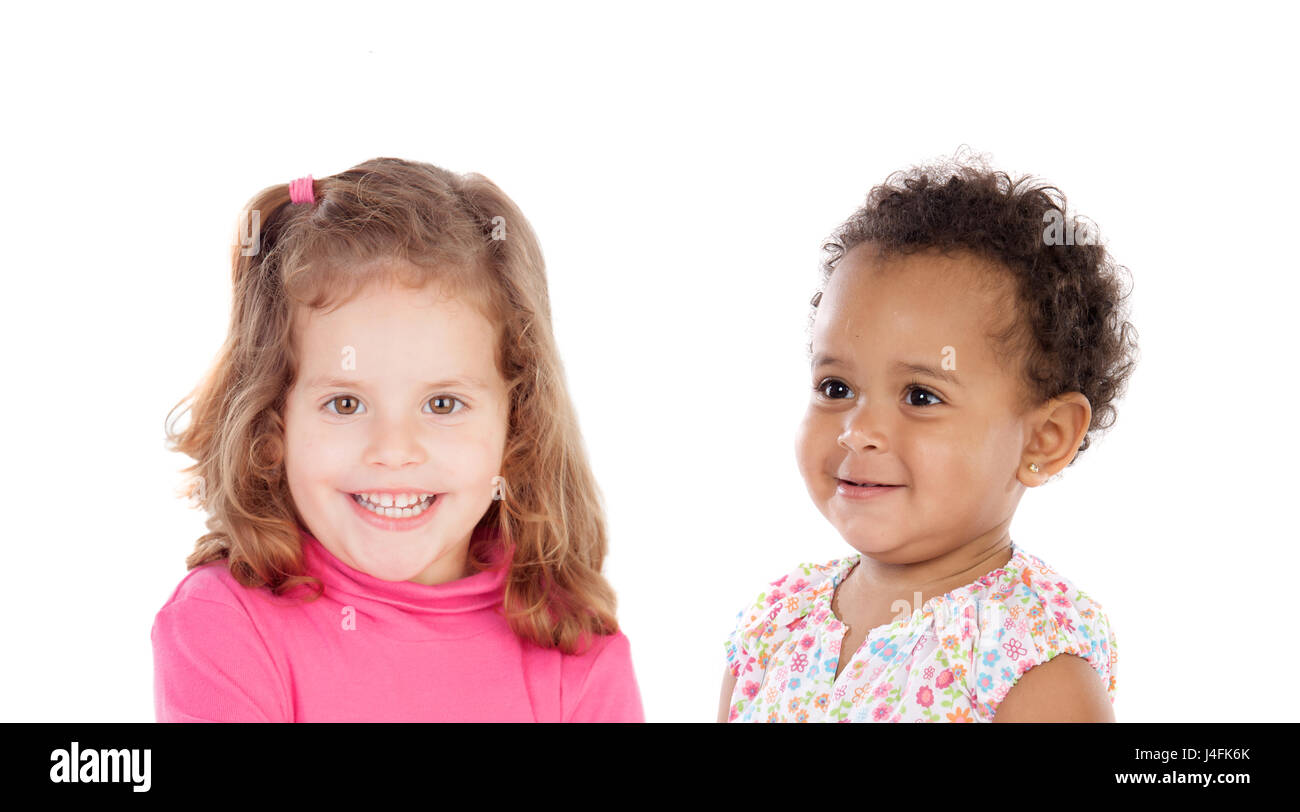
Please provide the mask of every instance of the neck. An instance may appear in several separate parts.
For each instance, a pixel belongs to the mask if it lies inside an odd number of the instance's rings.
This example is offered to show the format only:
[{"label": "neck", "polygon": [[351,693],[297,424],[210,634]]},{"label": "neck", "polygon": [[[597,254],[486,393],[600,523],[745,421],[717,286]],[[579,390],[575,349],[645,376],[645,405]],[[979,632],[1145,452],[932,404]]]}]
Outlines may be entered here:
[{"label": "neck", "polygon": [[941,594],[972,582],[981,576],[1006,564],[1012,556],[1012,541],[1009,535],[1009,519],[989,531],[947,552],[929,559],[903,563],[880,561],[864,553],[849,578],[857,581],[856,587],[877,595],[905,595],[909,600],[913,592],[921,592],[927,597]]}]

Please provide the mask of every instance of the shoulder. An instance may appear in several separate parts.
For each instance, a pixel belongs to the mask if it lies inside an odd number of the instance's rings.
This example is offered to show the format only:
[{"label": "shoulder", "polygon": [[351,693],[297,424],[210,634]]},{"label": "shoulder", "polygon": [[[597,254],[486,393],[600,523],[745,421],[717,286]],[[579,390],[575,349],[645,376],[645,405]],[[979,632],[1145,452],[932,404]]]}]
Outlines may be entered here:
[{"label": "shoulder", "polygon": [[244,609],[239,591],[245,589],[231,575],[225,561],[200,566],[188,572],[182,579],[157,614],[158,618],[213,611],[212,607],[222,607],[242,613]]},{"label": "shoulder", "polygon": [[293,717],[285,678],[285,668],[256,616],[257,592],[241,586],[221,563],[201,566],[187,574],[155,617],[151,631],[154,665],[155,714],[158,721],[286,721]]},{"label": "shoulder", "polygon": [[630,641],[621,630],[612,634],[594,636],[584,650],[562,656],[561,694],[564,721],[609,721],[640,722],[645,720],[633,663]]},{"label": "shoulder", "polygon": [[1097,677],[1097,672],[1088,661],[1074,654],[1063,653],[1026,671],[997,705],[992,722],[1060,722],[1065,723],[1114,722],[1115,718],[1109,695]]},{"label": "shoulder", "polygon": [[242,588],[230,573],[227,563],[223,560],[196,567],[185,574],[163,607],[192,600],[208,600],[231,604],[238,603],[235,590]]},{"label": "shoulder", "polygon": [[737,615],[742,627],[757,622],[769,616],[774,620],[783,614],[794,614],[808,609],[812,601],[824,594],[831,592],[842,576],[857,560],[857,555],[820,564],[812,563],[802,564],[766,585]]},{"label": "shoulder", "polygon": [[587,646],[574,653],[562,654],[562,666],[565,684],[571,688],[580,688],[584,684],[593,680],[627,679],[634,680],[633,660],[630,641],[621,630],[612,634],[593,636]]},{"label": "shoulder", "polygon": [[595,635],[589,639],[587,646],[574,653],[564,655],[566,662],[576,669],[591,667],[594,663],[605,661],[631,662],[631,644],[626,635],[621,630],[611,634]]},{"label": "shoulder", "polygon": [[235,579],[224,562],[214,562],[196,568],[187,573],[155,616],[151,634],[156,649],[201,643],[228,644],[242,637],[263,645],[263,633],[268,615],[267,610],[274,600],[268,590],[245,587]]},{"label": "shoulder", "polygon": [[[1019,549],[1009,563],[987,587],[978,603],[979,639],[972,676],[981,714],[991,719],[998,713],[1000,722],[1028,716],[1043,721],[1103,721],[1114,716],[1110,706],[1114,699],[1116,654],[1114,633],[1101,604],[1040,558]],[[1002,707],[1008,696],[1013,698],[1004,711]]]},{"label": "shoulder", "polygon": [[787,636],[791,626],[808,615],[823,600],[828,604],[835,587],[859,557],[851,556],[819,564],[809,563],[802,564],[768,584],[736,614],[734,627],[726,642],[727,658],[733,675],[738,675],[742,667],[742,660],[755,655]]}]

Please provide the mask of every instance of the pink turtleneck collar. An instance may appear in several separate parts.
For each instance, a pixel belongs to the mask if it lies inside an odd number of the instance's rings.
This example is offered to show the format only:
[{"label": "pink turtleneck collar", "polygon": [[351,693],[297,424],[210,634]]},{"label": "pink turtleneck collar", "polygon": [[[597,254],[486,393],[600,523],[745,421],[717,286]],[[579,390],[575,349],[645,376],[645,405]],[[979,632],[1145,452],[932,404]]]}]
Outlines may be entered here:
[{"label": "pink turtleneck collar", "polygon": [[387,581],[353,568],[337,558],[306,529],[300,527],[308,574],[320,578],[324,587],[324,597],[355,610],[359,619],[372,629],[395,639],[414,640],[470,636],[486,629],[485,623],[500,614],[508,561],[506,547],[498,541],[491,549],[494,566],[490,569],[445,584],[427,585],[409,581]]},{"label": "pink turtleneck collar", "polygon": [[301,538],[307,574],[320,579],[324,591],[318,598],[241,587],[223,562],[191,570],[156,617],[152,635],[155,665],[155,711],[158,721],[448,722],[471,721],[645,721],[627,640],[621,633],[597,636],[592,647],[576,655],[534,644],[514,632],[502,612],[501,601],[512,557],[505,545],[492,545],[500,566],[439,586],[381,580],[342,563],[306,531]]}]

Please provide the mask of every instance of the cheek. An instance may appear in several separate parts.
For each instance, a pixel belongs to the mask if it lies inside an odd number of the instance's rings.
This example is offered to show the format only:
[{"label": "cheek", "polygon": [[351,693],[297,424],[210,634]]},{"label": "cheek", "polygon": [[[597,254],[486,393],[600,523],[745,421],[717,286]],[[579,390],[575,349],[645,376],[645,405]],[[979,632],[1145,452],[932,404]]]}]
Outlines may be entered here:
[{"label": "cheek", "polygon": [[906,440],[907,448],[905,453],[916,469],[932,482],[945,484],[946,493],[976,493],[992,485],[1000,475],[1007,452],[1008,442],[1002,427],[981,423],[968,426],[955,424],[944,426],[942,430],[910,435]]},{"label": "cheek", "polygon": [[898,452],[912,470],[914,475],[934,483],[945,483],[942,492],[951,495],[960,484],[970,482],[982,468],[984,437],[970,436],[955,424],[936,424],[922,427],[927,430],[908,431],[899,436]]},{"label": "cheek", "polygon": [[285,422],[285,454],[287,475],[292,479],[302,480],[306,479],[327,480],[340,473],[347,472],[361,450],[351,444],[356,441],[346,433],[306,415],[288,413]]},{"label": "cheek", "polygon": [[485,425],[467,426],[461,431],[448,433],[445,437],[435,437],[429,451],[444,469],[448,469],[459,477],[475,480],[496,475],[501,467],[506,437],[503,425]]},{"label": "cheek", "polygon": [[284,417],[284,442],[285,472],[291,488],[297,483],[301,482],[308,471],[316,470],[318,463],[313,457],[319,454],[320,444],[310,431],[308,422],[297,410],[295,406],[291,405],[286,410]]},{"label": "cheek", "polygon": [[822,472],[827,461],[828,449],[834,449],[836,435],[826,416],[809,411],[799,425],[795,439],[795,453],[799,468],[806,480],[813,478]]}]

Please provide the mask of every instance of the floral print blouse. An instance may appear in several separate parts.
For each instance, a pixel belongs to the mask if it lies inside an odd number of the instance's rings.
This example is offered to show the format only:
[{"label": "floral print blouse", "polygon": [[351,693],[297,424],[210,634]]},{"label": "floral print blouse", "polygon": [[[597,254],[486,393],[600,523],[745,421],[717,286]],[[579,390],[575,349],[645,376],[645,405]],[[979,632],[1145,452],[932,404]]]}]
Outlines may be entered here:
[{"label": "floral print blouse", "polygon": [[1026,670],[1064,652],[1085,658],[1098,673],[1113,704],[1117,650],[1114,634],[1101,606],[1040,559],[1015,546],[1008,564],[964,586],[925,602],[909,616],[872,629],[839,677],[834,677],[846,628],[830,609],[835,588],[861,558],[859,554],[822,565],[806,564],[775,582],[739,613],[737,626],[725,644],[728,665],[736,680],[728,721],[809,722],[990,722],[1003,698]]}]

